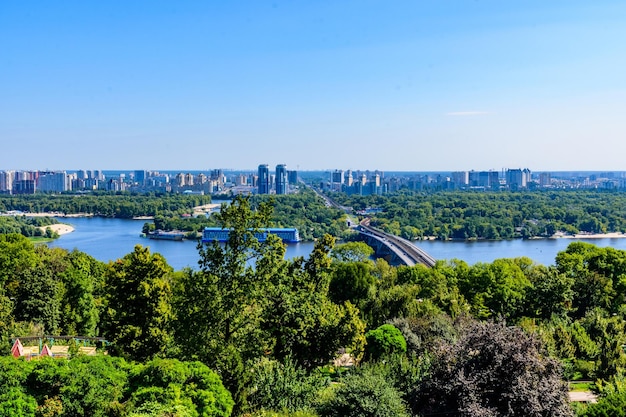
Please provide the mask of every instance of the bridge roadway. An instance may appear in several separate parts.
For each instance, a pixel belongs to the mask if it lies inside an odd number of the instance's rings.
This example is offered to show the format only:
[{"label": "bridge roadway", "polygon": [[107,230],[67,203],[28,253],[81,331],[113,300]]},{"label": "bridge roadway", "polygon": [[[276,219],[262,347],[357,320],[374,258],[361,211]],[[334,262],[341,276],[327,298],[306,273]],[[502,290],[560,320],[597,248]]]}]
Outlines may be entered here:
[{"label": "bridge roadway", "polygon": [[414,245],[409,241],[400,237],[387,233],[369,226],[369,219],[364,219],[356,229],[367,238],[376,240],[380,244],[384,245],[387,249],[393,253],[396,258],[406,265],[413,266],[419,263],[429,267],[433,267],[436,261],[433,257],[429,255],[424,251]]},{"label": "bridge roadway", "polygon": [[[398,260],[402,263],[409,266],[413,266],[419,263],[429,267],[433,267],[436,261],[433,257],[414,245],[409,241],[398,236],[386,233],[369,225],[370,219],[365,217],[355,229],[366,238],[375,240],[377,244],[386,247],[393,255]],[[342,206],[337,203],[314,187],[311,187],[320,198],[324,199],[327,206],[332,206],[341,210],[348,214],[352,212],[351,208]]]}]

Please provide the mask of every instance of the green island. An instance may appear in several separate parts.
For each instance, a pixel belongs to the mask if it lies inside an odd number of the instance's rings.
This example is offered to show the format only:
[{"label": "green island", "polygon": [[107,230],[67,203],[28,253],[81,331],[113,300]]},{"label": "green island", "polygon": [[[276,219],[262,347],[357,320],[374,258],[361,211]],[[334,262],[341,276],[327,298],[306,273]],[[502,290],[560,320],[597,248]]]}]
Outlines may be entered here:
[{"label": "green island", "polygon": [[568,234],[591,233],[626,232],[626,194],[622,192],[595,190],[538,190],[534,191],[511,191],[491,192],[477,191],[433,192],[429,193],[405,191],[392,194],[363,196],[340,193],[327,194],[340,205],[350,207],[357,212],[371,211],[372,225],[391,233],[409,239],[420,239],[432,237],[443,240],[452,239],[498,239],[550,237],[559,232]]},{"label": "green island", "polygon": [[[624,416],[626,408],[626,252],[577,242],[558,254],[553,267],[537,265],[525,257],[470,265],[458,260],[439,260],[432,269],[421,265],[392,267],[383,260],[371,261],[372,249],[360,242],[337,243],[329,233],[317,239],[309,258],[284,259],[285,247],[273,234],[264,242],[257,242],[252,231],[275,222],[276,205],[246,197],[237,197],[212,219],[232,231],[228,243],[198,245],[200,270],[173,270],[162,256],[139,245],[123,258],[105,264],[82,252],[35,245],[19,233],[0,234],[0,352],[0,416],[430,416],[434,415],[529,416]],[[598,399],[596,404],[575,403],[567,396],[582,392]]]}]

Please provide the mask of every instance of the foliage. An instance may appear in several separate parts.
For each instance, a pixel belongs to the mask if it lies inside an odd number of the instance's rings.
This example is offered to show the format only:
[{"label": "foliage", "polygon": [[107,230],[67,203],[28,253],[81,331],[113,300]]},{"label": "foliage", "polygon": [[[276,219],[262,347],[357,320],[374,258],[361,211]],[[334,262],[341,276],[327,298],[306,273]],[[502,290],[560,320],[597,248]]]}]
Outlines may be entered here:
[{"label": "foliage", "polygon": [[42,328],[42,332],[89,336],[95,335],[98,317],[97,310],[99,291],[102,286],[102,264],[86,254],[75,251],[71,253],[59,248],[51,249],[45,246],[35,246],[22,236],[15,235],[0,235],[0,329],[3,325],[6,331],[16,336],[27,336],[17,330],[27,328],[22,323],[31,323]]},{"label": "foliage", "polygon": [[520,265],[524,260],[498,259],[490,264],[479,263],[470,268],[467,274],[460,275],[458,279],[459,292],[472,304],[472,313],[479,318],[501,317],[512,318],[518,318],[523,312],[526,293],[532,286]]},{"label": "foliage", "polygon": [[[535,265],[528,258],[506,259],[472,265],[456,260],[437,262],[434,267],[390,267],[384,260],[370,261],[354,242],[336,248],[333,236],[320,234],[310,258],[284,259],[285,247],[277,237],[258,243],[251,234],[254,229],[282,222],[275,208],[296,204],[298,212],[314,222],[318,202],[309,204],[307,194],[294,198],[238,197],[211,221],[234,230],[228,244],[200,245],[200,269],[173,272],[162,257],[141,247],[108,266],[81,252],[35,246],[19,234],[0,234],[0,345],[7,351],[11,337],[49,333],[103,336],[114,342],[109,352],[144,361],[163,356],[202,361],[205,365],[161,359],[145,364],[131,364],[118,358],[25,362],[0,360],[0,410],[17,415],[166,415],[195,416],[209,410],[219,388],[207,365],[216,371],[236,402],[233,412],[260,415],[310,414],[312,405],[325,416],[338,414],[326,406],[336,404],[345,413],[367,413],[374,399],[400,415],[406,412],[403,404],[410,404],[414,413],[446,412],[468,415],[572,415],[564,400],[561,377],[598,379],[599,388],[626,370],[626,252],[575,242],[558,255],[554,266]],[[364,328],[374,329],[382,325],[393,325],[406,341],[406,353],[359,363],[365,344]],[[328,365],[340,352],[347,352],[357,365],[335,384],[327,386],[317,367]],[[519,195],[505,197],[514,201],[520,197],[535,210],[515,219],[524,231],[534,223],[524,220],[545,210],[532,196]],[[450,208],[431,201],[431,217],[482,208],[469,192],[467,198],[477,204]],[[342,215],[329,210],[318,217],[341,232]],[[483,209],[498,201],[507,217],[514,216],[497,194],[488,198]],[[621,407],[621,394],[606,391],[606,403]],[[504,319],[520,327],[508,327],[502,323],[473,323],[471,318],[482,320]],[[387,225],[405,232],[400,210],[391,206],[400,217]],[[411,201],[397,199],[405,210],[417,209]],[[180,217],[182,208],[156,215]],[[370,332],[369,350],[386,337],[373,338]],[[433,232],[454,235],[458,229],[439,230]],[[588,212],[599,219],[609,213]],[[375,195],[369,201],[386,204]],[[493,223],[496,232],[502,236],[503,230]]]},{"label": "foliage", "polygon": [[577,415],[580,417],[622,417],[626,416],[626,381],[623,376],[613,378],[610,382],[598,383],[598,390],[600,395],[596,404],[589,404],[581,408]]},{"label": "foliage", "polygon": [[40,237],[57,238],[59,234],[56,234],[49,229],[46,230],[45,226],[59,223],[56,219],[49,217],[38,217],[16,216],[0,216],[0,234],[20,234],[26,237]]},{"label": "foliage", "polygon": [[319,415],[326,417],[402,417],[409,415],[400,394],[388,380],[378,373],[367,370],[364,372],[351,374],[343,378],[336,388],[331,398],[319,406]]},{"label": "foliage", "polygon": [[34,417],[37,406],[35,399],[18,388],[11,388],[11,389],[0,394],[0,416],[5,417]]},{"label": "foliage", "polygon": [[66,214],[89,213],[97,216],[123,218],[132,218],[138,216],[153,216],[163,213],[191,213],[193,207],[211,203],[211,196],[161,193],[132,194],[128,192],[107,193],[99,192],[98,193],[69,195],[57,195],[52,198],[46,194],[0,196],[0,206],[7,210],[14,210],[32,213],[61,213]]},{"label": "foliage", "polygon": [[0,358],[0,415],[47,416],[138,416],[142,415],[161,416],[200,416],[209,417],[230,416],[233,404],[230,394],[224,387],[216,374],[201,363],[159,359],[145,364],[132,364],[122,359],[108,356],[83,357],[68,360],[47,358],[27,362],[9,357]]},{"label": "foliage", "polygon": [[247,396],[251,411],[262,410],[286,411],[291,413],[310,410],[313,406],[319,390],[329,385],[327,379],[319,373],[308,374],[303,368],[298,367],[294,361],[288,358],[281,362],[270,360],[264,358],[255,363],[251,391]]},{"label": "foliage", "polygon": [[401,332],[405,339],[408,353],[420,357],[436,349],[437,345],[441,343],[451,343],[455,341],[457,337],[457,331],[451,318],[445,314],[440,312],[435,314],[427,314],[417,317],[407,317],[390,320],[390,324],[397,328]]},{"label": "foliage", "polygon": [[546,356],[538,339],[516,327],[508,327],[503,323],[485,323],[470,324],[456,343],[443,345],[436,353],[432,369],[426,378],[412,393],[410,402],[414,412],[425,414],[451,413],[464,416],[573,416],[568,403],[566,385],[561,379],[561,369],[558,362]]},{"label": "foliage", "polygon": [[374,288],[375,281],[375,277],[370,273],[371,267],[370,263],[364,262],[342,262],[336,264],[333,269],[332,278],[330,282],[329,291],[330,298],[336,303],[340,304],[346,301],[349,301],[358,306],[362,305],[369,299]]},{"label": "foliage", "polygon": [[390,324],[384,324],[373,330],[368,331],[365,336],[366,338],[366,348],[365,352],[368,359],[373,359],[375,360],[391,354],[404,353],[407,349],[407,344],[405,339],[401,332],[397,328]]},{"label": "foliage", "polygon": [[331,253],[331,257],[338,262],[364,262],[370,259],[370,258],[374,253],[374,249],[365,243],[356,241],[357,242],[349,242],[335,246]]},{"label": "foliage", "polygon": [[339,348],[348,347],[357,353],[362,349],[364,324],[360,321],[357,310],[349,303],[337,306],[328,297],[330,259],[328,255],[335,241],[331,236],[325,236],[317,242],[309,260],[297,259],[288,261],[284,259],[284,246],[278,238],[271,236],[263,243],[254,238],[254,230],[266,226],[271,216],[271,205],[262,203],[255,212],[251,209],[249,197],[237,197],[216,216],[222,226],[231,230],[229,240],[223,246],[215,242],[200,246],[200,271],[186,271],[177,283],[175,295],[175,308],[177,312],[176,334],[182,357],[201,360],[217,369],[240,407],[245,407],[246,384],[250,383],[251,375],[247,367],[265,355],[280,360],[290,357],[299,365],[310,369],[331,359]]},{"label": "foliage", "polygon": [[144,360],[163,354],[171,345],[171,332],[170,328],[173,317],[171,302],[172,292],[170,283],[172,270],[160,254],[150,254],[149,249],[137,245],[132,253],[109,265],[105,273],[105,283],[107,290],[104,302],[104,310],[101,321],[102,333],[112,344],[112,349],[118,354],[138,360]]},{"label": "foliage", "polygon": [[432,236],[442,239],[508,239],[517,237],[526,238],[537,236],[548,237],[559,231],[570,233],[586,232],[597,233],[626,231],[626,197],[624,193],[580,190],[565,191],[551,190],[497,192],[451,191],[428,193],[403,190],[394,194],[364,196],[333,193],[332,197],[339,204],[361,210],[370,207],[380,208],[381,212],[373,215],[372,225],[409,239]]},{"label": "foliage", "polygon": [[155,359],[135,369],[128,378],[132,392],[130,399],[140,416],[147,407],[159,404],[164,414],[167,408],[183,415],[196,415],[202,417],[227,417],[232,413],[233,401],[231,395],[224,387],[219,377],[205,365],[199,362],[182,362],[171,359]]}]

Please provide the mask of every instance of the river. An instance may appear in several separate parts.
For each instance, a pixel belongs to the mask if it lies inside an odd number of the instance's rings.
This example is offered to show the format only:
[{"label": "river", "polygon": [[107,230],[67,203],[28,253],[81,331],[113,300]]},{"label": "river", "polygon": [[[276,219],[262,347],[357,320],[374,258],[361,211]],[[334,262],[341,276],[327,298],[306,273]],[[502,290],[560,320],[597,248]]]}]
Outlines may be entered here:
[{"label": "river", "polygon": [[[74,232],[64,235],[48,245],[52,247],[59,247],[71,250],[75,248],[105,262],[118,259],[133,251],[134,246],[138,244],[149,247],[152,252],[157,252],[163,255],[169,264],[177,270],[186,267],[196,268],[199,257],[194,240],[180,242],[160,240],[152,240],[140,237],[141,230],[145,221],[91,217],[81,218],[60,218],[59,221],[70,224],[75,228]],[[566,249],[569,243],[580,240],[592,243],[602,247],[609,246],[626,250],[626,238],[574,239],[561,238],[557,239],[482,241],[467,242],[463,241],[418,241],[414,243],[436,259],[460,259],[470,264],[481,262],[491,262],[496,259],[526,256],[538,263],[549,265],[553,264],[557,253]],[[291,258],[299,256],[308,257],[313,248],[313,242],[302,242],[288,245],[286,257]]]},{"label": "river", "polygon": [[[60,222],[72,225],[76,229],[72,232],[64,235],[49,244],[50,247],[58,247],[70,250],[77,249],[105,262],[116,260],[133,251],[135,244],[149,247],[151,251],[162,254],[173,268],[177,270],[187,267],[197,268],[199,257],[195,241],[178,241],[156,240],[140,237],[141,231],[145,220],[134,220],[93,217],[80,217],[76,218],[57,218]],[[291,258],[299,256],[308,257],[313,248],[313,242],[301,242],[288,245],[286,257]]]}]

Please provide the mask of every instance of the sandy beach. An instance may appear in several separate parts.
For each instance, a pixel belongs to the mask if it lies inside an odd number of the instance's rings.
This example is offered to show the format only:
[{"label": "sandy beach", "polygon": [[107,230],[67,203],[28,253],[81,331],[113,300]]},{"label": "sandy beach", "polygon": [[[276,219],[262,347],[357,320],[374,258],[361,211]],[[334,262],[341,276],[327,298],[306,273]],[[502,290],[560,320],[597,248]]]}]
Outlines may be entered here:
[{"label": "sandy beach", "polygon": [[574,235],[570,235],[562,233],[557,233],[550,238],[582,239],[592,239],[615,238],[625,238],[626,234],[619,232],[612,232],[610,233],[598,233],[594,234],[588,233],[579,233]]},{"label": "sandy beach", "polygon": [[195,216],[204,215],[205,213],[209,213],[218,210],[221,206],[221,204],[211,203],[210,204],[200,205],[202,206],[197,206],[193,208],[193,215]]},{"label": "sandy beach", "polygon": [[70,233],[74,231],[75,229],[73,226],[65,224],[60,223],[58,224],[54,224],[40,227],[40,229],[44,231],[48,228],[49,228],[54,232],[59,233],[57,234],[62,235]]}]

